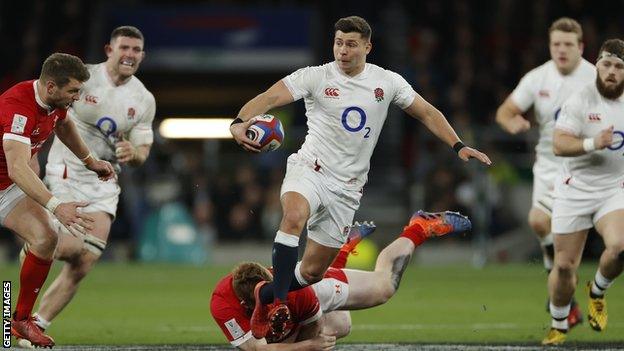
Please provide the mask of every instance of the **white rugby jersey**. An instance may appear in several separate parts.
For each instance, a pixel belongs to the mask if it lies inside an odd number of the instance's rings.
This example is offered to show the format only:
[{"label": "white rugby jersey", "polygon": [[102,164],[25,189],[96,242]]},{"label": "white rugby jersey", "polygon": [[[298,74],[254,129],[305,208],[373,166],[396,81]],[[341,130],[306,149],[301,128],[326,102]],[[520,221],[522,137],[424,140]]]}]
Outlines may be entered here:
[{"label": "white rugby jersey", "polygon": [[346,76],[334,61],[323,65],[303,68],[296,71],[283,79],[295,101],[304,98],[307,120],[308,132],[298,154],[320,166],[324,172],[349,188],[361,188],[367,180],[367,175],[370,165],[370,159],[387,115],[389,104],[393,103],[404,109],[411,105],[417,94],[408,83],[398,74],[367,62],[363,71],[355,77]]},{"label": "white rugby jersey", "polygon": [[613,135],[614,143],[609,147],[602,150],[597,150],[581,156],[563,158],[563,162],[558,182],[580,190],[589,198],[594,198],[598,192],[607,191],[624,187],[624,100],[621,96],[618,100],[609,100],[600,95],[595,84],[592,83],[573,95],[564,105],[554,128],[568,132],[580,138],[593,138],[601,131],[613,125],[614,129]]},{"label": "white rugby jersey", "polygon": [[554,155],[552,140],[554,124],[564,102],[575,92],[579,90],[585,85],[595,81],[596,75],[596,67],[581,57],[581,61],[574,71],[567,75],[562,75],[558,70],[555,63],[551,60],[532,70],[525,75],[511,95],[512,100],[524,113],[533,105],[536,120],[539,125],[539,140],[535,148],[536,154],[536,163],[534,167],[534,173],[539,173],[553,181],[558,169],[560,159]]},{"label": "white rugby jersey", "polygon": [[[92,154],[98,158],[111,162],[118,173],[120,168],[115,155],[115,143],[121,140],[122,135],[135,146],[152,144],[153,140],[152,124],[155,113],[155,100],[153,96],[136,77],[132,77],[125,84],[118,86],[114,85],[109,77],[104,62],[96,65],[86,65],[91,75],[89,80],[84,84],[80,100],[73,103],[73,107],[69,109],[68,116],[74,121],[81,136],[89,148]],[[81,162],[59,139],[55,138],[48,157],[46,172],[50,174],[57,174],[67,168],[67,176],[71,178],[94,180],[98,176],[84,167]]]}]

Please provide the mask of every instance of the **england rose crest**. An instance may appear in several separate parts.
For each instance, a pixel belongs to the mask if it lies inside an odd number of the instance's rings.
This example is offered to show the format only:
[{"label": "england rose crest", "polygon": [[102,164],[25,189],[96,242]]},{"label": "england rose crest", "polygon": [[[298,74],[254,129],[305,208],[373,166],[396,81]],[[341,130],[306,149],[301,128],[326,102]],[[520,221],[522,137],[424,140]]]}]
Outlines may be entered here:
[{"label": "england rose crest", "polygon": [[375,98],[377,102],[382,102],[380,101],[384,100],[384,92],[382,88],[376,88],[374,91]]}]

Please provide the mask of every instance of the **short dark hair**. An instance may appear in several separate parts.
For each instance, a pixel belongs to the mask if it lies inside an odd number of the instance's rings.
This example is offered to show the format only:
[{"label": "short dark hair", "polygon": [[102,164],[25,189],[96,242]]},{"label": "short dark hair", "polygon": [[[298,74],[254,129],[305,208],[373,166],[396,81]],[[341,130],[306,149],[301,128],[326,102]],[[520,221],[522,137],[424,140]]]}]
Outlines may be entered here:
[{"label": "short dark hair", "polygon": [[549,35],[554,31],[560,31],[570,33],[576,33],[579,43],[583,41],[583,33],[581,25],[575,20],[571,18],[567,17],[563,17],[554,21],[551,25],[548,31]]},{"label": "short dark hair", "polygon": [[347,17],[341,18],[334,24],[335,31],[341,31],[344,33],[348,33],[355,32],[360,33],[361,37],[367,40],[370,40],[372,34],[372,30],[370,26],[366,20],[361,17],[357,16],[351,16]]},{"label": "short dark hair", "polygon": [[121,26],[114,29],[111,34],[110,40],[111,42],[118,37],[122,36],[127,37],[140,39],[140,40],[144,41],[144,37],[141,31],[137,28],[133,26]]},{"label": "short dark hair", "polygon": [[69,83],[72,78],[78,80],[76,81],[84,82],[88,80],[90,76],[87,68],[80,58],[66,53],[53,53],[44,61],[39,79],[42,81],[52,80],[58,86],[62,88]]},{"label": "short dark hair", "polygon": [[623,41],[619,39],[607,39],[602,45],[599,51],[599,55],[601,55],[603,51],[606,51],[614,55],[615,55],[621,59],[624,60],[624,41]]}]

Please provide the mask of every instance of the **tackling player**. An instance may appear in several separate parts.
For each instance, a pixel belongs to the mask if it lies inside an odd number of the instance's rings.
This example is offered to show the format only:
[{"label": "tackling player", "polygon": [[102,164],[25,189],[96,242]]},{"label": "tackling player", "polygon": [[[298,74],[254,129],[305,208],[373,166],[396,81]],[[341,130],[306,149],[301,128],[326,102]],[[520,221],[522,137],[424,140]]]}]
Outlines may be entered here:
[{"label": "tackling player", "polygon": [[29,340],[35,346],[54,347],[54,340],[44,333],[33,323],[31,312],[40,290],[48,275],[57,241],[57,234],[47,210],[73,235],[80,236],[94,229],[94,217],[80,211],[87,203],[59,199],[50,192],[28,164],[54,130],[60,141],[68,147],[73,157],[77,158],[89,175],[104,181],[114,176],[114,170],[108,162],[99,160],[90,153],[71,119],[66,117],[67,109],[73,102],[78,100],[83,82],[89,79],[89,73],[80,59],[68,54],[56,53],[49,56],[43,64],[39,79],[21,82],[13,86],[0,96],[0,122],[2,130],[2,145],[0,153],[0,220],[3,226],[13,231],[29,245],[20,272],[20,289],[11,324],[11,333],[16,337]]},{"label": "tackling player", "polygon": [[[549,29],[549,44],[551,60],[532,70],[523,77],[514,91],[497,110],[496,120],[503,129],[511,134],[523,133],[531,128],[530,122],[521,115],[526,112],[533,106],[536,121],[539,127],[539,141],[535,148],[536,158],[533,168],[533,183],[532,206],[528,215],[528,222],[539,240],[542,249],[544,266],[548,273],[552,270],[554,250],[551,229],[551,223],[554,183],[560,161],[554,154],[552,144],[553,127],[563,104],[574,92],[595,79],[595,67],[581,56],[583,51],[583,35],[581,25],[573,19],[564,17],[553,22]],[[569,323],[572,327],[582,322],[582,313],[573,299],[573,307],[569,317]]]},{"label": "tackling player", "polygon": [[[69,111],[69,115],[75,123],[80,134],[89,146],[96,157],[110,161],[118,174],[121,164],[127,164],[135,167],[143,164],[149,154],[153,139],[152,124],[155,113],[155,99],[135,75],[145,55],[143,34],[136,27],[124,26],[112,30],[110,41],[104,48],[108,58],[105,62],[94,65],[87,65],[91,77],[84,85],[81,99]],[[42,297],[35,323],[45,330],[49,327],[51,322],[71,300],[77,291],[80,283],[96,263],[106,246],[111,224],[115,217],[120,191],[117,181],[103,182],[89,172],[78,158],[57,138],[52,145],[48,158],[45,180],[52,192],[61,199],[89,202],[82,210],[94,219],[93,230],[86,235],[79,237],[61,234],[54,258],[65,261],[61,271]]]},{"label": "tackling player", "polygon": [[571,308],[570,304],[577,284],[577,273],[589,228],[594,226],[603,239],[605,246],[593,282],[588,283],[589,303],[588,312],[589,325],[596,331],[603,331],[607,325],[607,307],[605,297],[606,290],[621,273],[624,265],[624,237],[621,232],[624,227],[624,160],[622,151],[624,147],[624,40],[612,39],[604,42],[600,49],[596,65],[597,77],[594,82],[573,95],[564,105],[555,126],[554,139],[554,153],[565,158],[555,183],[555,196],[552,221],[555,251],[554,267],[549,276],[550,310],[552,318],[551,329],[542,342],[545,346],[564,343],[569,327],[567,318]]},{"label": "tackling player", "polygon": [[[426,101],[398,74],[366,62],[366,57],[372,48],[370,26],[362,17],[350,16],[336,21],[333,48],[335,61],[319,66],[303,68],[291,74],[245,104],[229,129],[237,143],[248,151],[257,152],[259,144],[249,139],[244,133],[254,121],[253,117],[300,99],[305,99],[308,133],[300,150],[289,157],[286,174],[281,189],[281,201],[283,216],[275,238],[272,257],[275,278],[269,283],[259,283],[257,294],[260,301],[256,306],[252,320],[252,329],[256,337],[263,338],[271,320],[275,329],[290,317],[286,302],[288,292],[320,281],[346,239],[355,212],[358,208],[370,165],[370,158],[375,147],[391,103],[396,104],[411,116],[418,119],[439,138],[455,150],[464,162],[473,157],[486,164],[492,163],[486,155],[463,144],[442,113]],[[299,237],[307,222],[308,239],[302,260],[297,264]],[[273,302],[274,306],[269,312],[264,306]]]},{"label": "tackling player", "polygon": [[[281,345],[283,350],[322,349],[332,346],[336,339],[347,336],[350,332],[351,322],[349,310],[369,308],[386,303],[397,291],[403,274],[416,247],[430,237],[439,236],[471,230],[471,223],[467,218],[452,212],[430,214],[419,210],[412,217],[400,236],[381,251],[378,257],[374,271],[367,271],[344,269],[347,256],[362,238],[373,232],[375,228],[367,224],[352,226],[349,236],[349,240],[341,249],[337,259],[328,270],[321,281],[297,291],[289,292],[288,303],[291,310],[293,323],[278,331],[270,329],[266,338],[256,338],[252,334],[250,323],[251,315],[255,304],[254,289],[258,282],[271,280],[272,276],[270,271],[256,263],[244,263],[237,266],[232,273],[219,282],[213,293],[211,301],[211,314],[233,346],[243,350],[259,350],[270,349],[266,342],[300,342],[292,345]],[[312,298],[322,310],[323,316],[315,314],[313,327],[300,328],[301,321],[314,313],[301,316],[302,306],[312,305]],[[315,296],[309,295],[312,289]],[[304,294],[308,299],[301,298]]]}]

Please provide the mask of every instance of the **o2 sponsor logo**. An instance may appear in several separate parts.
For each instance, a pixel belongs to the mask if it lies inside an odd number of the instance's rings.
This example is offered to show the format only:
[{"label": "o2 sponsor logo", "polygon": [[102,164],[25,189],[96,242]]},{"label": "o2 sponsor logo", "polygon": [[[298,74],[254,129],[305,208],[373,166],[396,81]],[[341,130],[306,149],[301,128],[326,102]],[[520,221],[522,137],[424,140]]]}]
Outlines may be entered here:
[{"label": "o2 sponsor logo", "polygon": [[[341,119],[343,127],[348,131],[353,133],[358,132],[363,129],[366,131],[364,137],[368,139],[372,128],[365,126],[367,118],[366,114],[363,109],[353,106],[345,109],[343,113]],[[353,116],[355,115],[359,117],[359,118],[351,118],[351,121],[349,121],[349,115]],[[349,124],[359,119],[358,125]]]},{"label": "o2 sponsor logo", "polygon": [[109,117],[102,117],[97,121],[96,126],[104,135],[108,137],[117,131],[117,125],[115,121],[111,118]]},{"label": "o2 sponsor logo", "polygon": [[624,148],[624,132],[616,130],[614,130],[613,133],[613,143],[609,146],[606,147],[609,149],[615,151],[620,150],[623,146]]}]

